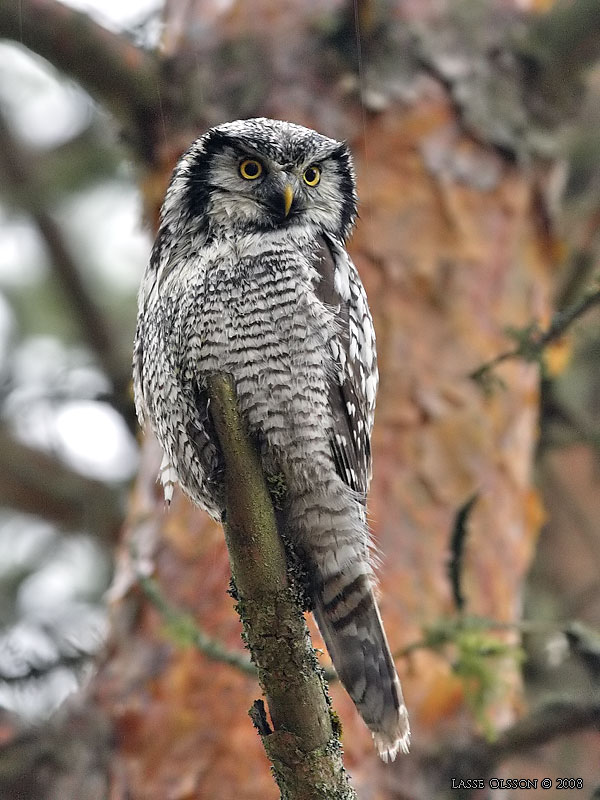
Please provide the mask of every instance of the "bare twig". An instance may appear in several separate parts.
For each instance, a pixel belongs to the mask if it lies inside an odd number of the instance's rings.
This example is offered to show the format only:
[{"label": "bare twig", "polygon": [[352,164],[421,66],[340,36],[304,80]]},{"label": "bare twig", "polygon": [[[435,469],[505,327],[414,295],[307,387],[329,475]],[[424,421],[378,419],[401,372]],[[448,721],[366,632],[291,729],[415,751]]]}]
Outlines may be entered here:
[{"label": "bare twig", "polygon": [[469,374],[472,379],[481,382],[485,381],[491,371],[502,362],[518,358],[533,362],[538,360],[548,344],[564,335],[573,322],[584,314],[592,307],[600,304],[600,290],[589,291],[577,302],[562,311],[556,313],[546,331],[541,331],[535,324],[518,334],[518,342],[517,346],[498,355]]},{"label": "bare twig", "polygon": [[268,703],[273,729],[255,704],[253,715],[283,796],[291,800],[352,800],[356,797],[343,767],[338,738],[333,725],[327,696],[296,591],[289,583],[284,548],[277,529],[273,508],[258,455],[249,439],[238,411],[235,394],[230,380],[222,376],[213,376],[208,382],[212,416],[223,455],[226,516],[225,533],[246,641],[258,670],[259,679]]},{"label": "bare twig", "polygon": [[467,533],[467,527],[473,508],[479,497],[478,493],[475,493],[461,506],[457,512],[451,537],[450,548],[450,556],[448,564],[448,571],[452,589],[454,602],[457,610],[461,613],[464,607],[465,599],[462,590],[462,572],[464,549]]},{"label": "bare twig", "polygon": [[4,0],[0,4],[0,37],[16,41],[43,57],[67,76],[75,80],[119,120],[132,139],[138,153],[145,162],[153,161],[155,138],[159,135],[161,112],[158,87],[160,77],[158,62],[148,53],[134,45],[125,38],[104,28],[88,16],[54,0]]}]

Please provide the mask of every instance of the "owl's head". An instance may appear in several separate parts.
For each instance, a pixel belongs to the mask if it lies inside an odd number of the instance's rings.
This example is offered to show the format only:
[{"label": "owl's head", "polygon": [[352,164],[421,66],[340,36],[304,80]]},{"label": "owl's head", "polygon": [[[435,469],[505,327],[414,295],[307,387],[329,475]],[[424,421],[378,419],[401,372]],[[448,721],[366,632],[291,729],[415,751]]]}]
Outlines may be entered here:
[{"label": "owl's head", "polygon": [[211,129],[192,145],[176,167],[163,209],[163,219],[186,219],[209,231],[261,232],[278,228],[301,226],[316,233],[328,232],[343,240],[347,237],[355,219],[357,201],[351,155],[346,145],[302,126],[278,120],[256,118],[227,123]]}]

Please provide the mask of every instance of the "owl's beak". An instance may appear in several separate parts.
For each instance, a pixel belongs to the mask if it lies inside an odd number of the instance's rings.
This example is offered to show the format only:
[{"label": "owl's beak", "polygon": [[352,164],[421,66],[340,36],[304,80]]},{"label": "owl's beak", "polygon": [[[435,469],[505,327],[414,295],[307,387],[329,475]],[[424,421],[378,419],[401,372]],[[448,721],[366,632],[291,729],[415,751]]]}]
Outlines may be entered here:
[{"label": "owl's beak", "polygon": [[291,184],[287,183],[284,189],[284,207],[285,217],[288,217],[292,204],[294,195],[293,190]]}]

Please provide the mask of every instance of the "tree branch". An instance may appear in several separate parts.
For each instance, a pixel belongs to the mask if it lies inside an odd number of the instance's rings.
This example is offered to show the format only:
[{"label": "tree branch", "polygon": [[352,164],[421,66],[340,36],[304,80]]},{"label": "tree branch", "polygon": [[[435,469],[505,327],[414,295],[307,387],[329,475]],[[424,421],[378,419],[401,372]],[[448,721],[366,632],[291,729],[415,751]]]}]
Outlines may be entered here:
[{"label": "tree branch", "polygon": [[91,295],[82,277],[82,270],[76,261],[59,227],[47,210],[43,190],[29,165],[31,160],[12,135],[4,119],[0,114],[0,168],[5,175],[19,204],[33,219],[46,245],[53,271],[59,282],[86,342],[95,354],[102,368],[112,383],[114,396],[109,399],[126,420],[132,430],[137,428],[129,387],[131,379],[129,361],[117,346],[109,324],[100,308]]},{"label": "tree branch", "polygon": [[4,431],[0,430],[0,504],[53,521],[70,530],[89,530],[108,541],[115,541],[123,519],[122,499],[117,492],[100,482],[84,477],[43,452],[29,447],[12,438]]},{"label": "tree branch", "polygon": [[0,37],[15,41],[41,56],[66,75],[77,82],[116,117],[131,137],[138,153],[145,162],[152,162],[155,138],[160,134],[161,111],[159,89],[159,67],[156,59],[130,42],[123,36],[109,31],[84,14],[54,0],[4,0],[0,4]]},{"label": "tree branch", "polygon": [[546,331],[540,331],[536,324],[522,331],[517,332],[516,336],[519,340],[517,346],[498,355],[469,374],[470,378],[481,383],[489,377],[489,373],[502,362],[518,358],[522,358],[528,361],[535,361],[539,359],[544,349],[548,344],[564,335],[572,323],[594,306],[600,305],[600,290],[589,291],[577,302],[565,309],[556,313]]},{"label": "tree branch", "polygon": [[330,702],[317,663],[296,590],[289,584],[284,547],[277,529],[273,508],[257,452],[248,437],[237,408],[235,393],[229,378],[214,375],[208,382],[212,416],[223,455],[226,516],[225,533],[234,581],[239,597],[237,608],[243,623],[245,639],[257,668],[260,682],[266,696],[273,726],[271,730],[261,703],[255,703],[251,716],[260,734],[283,797],[287,800],[354,800],[356,796],[343,767],[338,737],[329,709]]},{"label": "tree branch", "polygon": [[78,651],[71,653],[61,653],[54,660],[39,664],[27,664],[26,668],[17,674],[14,674],[6,670],[6,665],[2,664],[0,670],[0,684],[11,686],[24,686],[29,682],[40,681],[46,678],[58,669],[66,669],[76,672],[92,662],[95,654],[84,651]]},{"label": "tree branch", "polygon": [[456,513],[450,543],[450,555],[447,566],[448,574],[452,589],[453,599],[457,610],[460,614],[464,610],[465,599],[462,589],[462,571],[465,545],[471,513],[479,497],[479,493],[474,493],[468,500],[463,503]]},{"label": "tree branch", "polygon": [[161,591],[157,582],[149,577],[139,574],[136,579],[145,596],[163,617],[166,625],[172,631],[177,642],[191,644],[212,660],[228,664],[253,677],[257,677],[257,671],[255,666],[245,653],[229,649],[218,639],[210,636],[203,631],[191,614],[186,613],[176,608],[168,602]]},{"label": "tree branch", "polygon": [[[257,670],[254,664],[244,653],[229,649],[218,639],[207,634],[201,627],[192,615],[172,605],[165,597],[157,581],[142,574],[138,574],[137,581],[145,596],[163,617],[166,625],[172,632],[177,642],[183,644],[190,644],[212,660],[228,664],[253,677],[257,677]],[[337,681],[338,677],[334,669],[322,668],[323,673],[328,683]]]},{"label": "tree branch", "polygon": [[545,123],[564,122],[577,107],[582,93],[585,70],[596,62],[600,54],[600,18],[597,0],[556,0],[546,13],[533,15],[523,34],[512,43],[514,51],[524,67],[523,83],[528,104]]},{"label": "tree branch", "polygon": [[488,752],[487,756],[491,767],[510,756],[539,746],[558,738],[578,731],[600,726],[600,700],[582,701],[571,699],[561,699],[545,703],[502,733],[496,741],[487,743]]}]

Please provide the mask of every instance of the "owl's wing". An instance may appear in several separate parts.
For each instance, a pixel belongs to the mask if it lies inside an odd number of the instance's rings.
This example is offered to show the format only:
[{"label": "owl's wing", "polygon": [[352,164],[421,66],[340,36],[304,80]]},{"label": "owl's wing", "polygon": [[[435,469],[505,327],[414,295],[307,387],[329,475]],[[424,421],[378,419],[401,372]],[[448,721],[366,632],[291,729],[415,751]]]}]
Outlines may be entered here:
[{"label": "owl's wing", "polygon": [[140,426],[144,427],[146,421],[151,415],[150,395],[147,396],[145,390],[147,381],[145,371],[148,367],[148,362],[153,365],[153,359],[148,359],[147,346],[159,335],[155,315],[148,313],[148,306],[159,285],[159,278],[168,268],[172,248],[171,243],[175,238],[171,229],[164,223],[160,228],[152,249],[149,266],[144,276],[138,296],[138,303],[139,307],[133,353],[133,386],[136,411]]},{"label": "owl's wing", "polygon": [[331,237],[324,235],[321,240],[315,266],[320,279],[315,287],[316,296],[335,310],[338,330],[330,342],[331,352],[336,369],[330,378],[329,397],[334,423],[330,444],[337,471],[346,484],[365,498],[371,476],[371,433],[373,424],[378,377],[373,323],[368,307],[365,291],[357,271],[344,247]]},{"label": "owl's wing", "polygon": [[177,341],[181,329],[178,314],[180,309],[179,298],[167,292],[159,295],[161,286],[180,259],[177,249],[180,244],[168,225],[163,224],[155,241],[149,265],[139,296],[139,310],[133,357],[133,374],[136,409],[141,426],[149,420],[160,442],[170,441],[163,430],[161,435],[161,410],[155,407],[157,396],[167,395],[170,406],[167,412],[176,420],[177,442],[171,442],[172,450],[169,454],[163,443],[163,458],[159,471],[159,478],[164,488],[165,500],[169,503],[172,497],[174,485],[179,482],[213,517],[219,518],[222,508],[222,500],[219,488],[221,463],[216,436],[209,411],[209,398],[205,387],[196,374],[186,374],[186,365],[180,360],[184,352]]},{"label": "owl's wing", "polygon": [[154,243],[151,254],[149,267],[144,276],[138,295],[138,302],[139,306],[132,358],[134,399],[137,417],[140,425],[143,429],[149,416],[145,393],[146,384],[144,370],[146,355],[146,349],[145,344],[150,341],[152,336],[155,332],[148,316],[146,306],[149,295],[155,290],[158,274],[162,259],[168,250],[166,244],[169,232],[162,226]]}]

